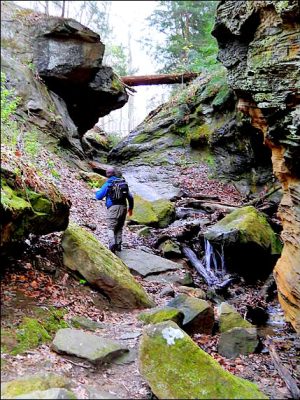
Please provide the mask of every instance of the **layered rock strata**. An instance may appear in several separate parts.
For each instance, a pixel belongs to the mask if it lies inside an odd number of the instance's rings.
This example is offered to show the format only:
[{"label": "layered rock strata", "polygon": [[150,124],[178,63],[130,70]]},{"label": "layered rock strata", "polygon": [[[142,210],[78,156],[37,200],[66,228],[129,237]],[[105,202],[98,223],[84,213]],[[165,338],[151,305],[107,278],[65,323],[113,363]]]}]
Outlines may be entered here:
[{"label": "layered rock strata", "polygon": [[213,32],[218,41],[219,47],[218,58],[228,70],[228,83],[238,96],[238,108],[250,118],[253,126],[260,131],[265,143],[272,151],[273,170],[282,185],[284,193],[279,210],[283,226],[282,238],[284,242],[283,252],[275,267],[274,274],[277,283],[279,299],[285,313],[286,319],[291,322],[296,331],[300,332],[300,169],[299,98],[299,23],[299,3],[295,0],[288,1],[221,1],[218,6],[215,26]]},{"label": "layered rock strata", "polygon": [[128,96],[123,85],[110,67],[101,65],[105,47],[101,41],[99,35],[72,19],[67,19],[49,16],[19,7],[12,2],[3,1],[1,5],[1,71],[6,75],[6,86],[15,90],[21,101],[17,112],[30,124],[35,126],[44,131],[47,135],[55,138],[59,144],[72,149],[78,156],[84,157],[81,142],[82,135],[94,126],[98,119],[113,110],[121,107],[127,102]]}]

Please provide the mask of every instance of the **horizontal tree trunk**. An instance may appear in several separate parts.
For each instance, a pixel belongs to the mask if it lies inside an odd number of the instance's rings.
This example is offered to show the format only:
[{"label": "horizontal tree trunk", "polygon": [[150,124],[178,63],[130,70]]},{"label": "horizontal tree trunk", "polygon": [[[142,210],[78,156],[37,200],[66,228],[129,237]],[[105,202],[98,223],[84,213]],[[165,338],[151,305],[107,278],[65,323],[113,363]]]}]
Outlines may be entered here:
[{"label": "horizontal tree trunk", "polygon": [[121,81],[125,84],[129,86],[143,86],[149,85],[172,84],[176,84],[185,83],[189,82],[194,79],[200,74],[196,73],[185,73],[181,74],[178,73],[174,74],[165,74],[155,75],[133,76],[126,76],[120,77]]}]

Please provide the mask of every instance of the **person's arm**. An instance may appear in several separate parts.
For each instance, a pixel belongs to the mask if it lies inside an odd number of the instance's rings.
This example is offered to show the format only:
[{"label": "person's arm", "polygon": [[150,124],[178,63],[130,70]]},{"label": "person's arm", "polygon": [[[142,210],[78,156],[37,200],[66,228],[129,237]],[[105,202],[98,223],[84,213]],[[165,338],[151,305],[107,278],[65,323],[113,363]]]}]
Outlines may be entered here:
[{"label": "person's arm", "polygon": [[127,197],[128,203],[128,215],[131,216],[132,216],[132,212],[134,207],[134,199],[131,193],[129,192]]},{"label": "person's arm", "polygon": [[107,195],[108,185],[107,183],[104,183],[101,188],[98,191],[97,190],[95,194],[96,200],[101,200]]}]

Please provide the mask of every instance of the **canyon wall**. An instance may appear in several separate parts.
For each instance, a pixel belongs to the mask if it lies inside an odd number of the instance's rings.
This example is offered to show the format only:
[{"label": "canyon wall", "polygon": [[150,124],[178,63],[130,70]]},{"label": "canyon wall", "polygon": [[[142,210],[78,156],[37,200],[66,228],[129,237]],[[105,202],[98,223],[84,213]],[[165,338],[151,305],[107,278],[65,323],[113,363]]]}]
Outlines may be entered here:
[{"label": "canyon wall", "polygon": [[284,246],[281,258],[277,262],[274,273],[278,288],[278,296],[287,320],[292,324],[296,331],[300,333],[300,142],[299,123],[300,119],[299,98],[299,3],[295,0],[287,1],[220,1],[217,10],[216,21],[212,34],[216,37],[219,47],[218,58],[227,69],[229,86],[233,89],[238,98],[238,109],[250,118],[253,126],[260,131],[264,138],[264,142],[272,151],[273,172],[282,184],[283,196],[279,209],[279,213],[283,226],[282,238]]}]

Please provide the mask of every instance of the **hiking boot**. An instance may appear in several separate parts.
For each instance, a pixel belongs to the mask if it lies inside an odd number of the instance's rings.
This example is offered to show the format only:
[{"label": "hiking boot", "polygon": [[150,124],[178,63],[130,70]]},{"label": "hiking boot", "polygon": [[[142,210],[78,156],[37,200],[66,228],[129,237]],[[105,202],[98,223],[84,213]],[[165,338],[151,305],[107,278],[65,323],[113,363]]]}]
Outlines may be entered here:
[{"label": "hiking boot", "polygon": [[113,253],[115,254],[117,249],[116,247],[118,246],[114,244],[113,245],[109,245],[109,250]]},{"label": "hiking boot", "polygon": [[122,251],[122,247],[121,244],[117,244],[116,247],[116,251],[121,252]]}]

